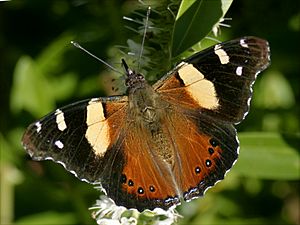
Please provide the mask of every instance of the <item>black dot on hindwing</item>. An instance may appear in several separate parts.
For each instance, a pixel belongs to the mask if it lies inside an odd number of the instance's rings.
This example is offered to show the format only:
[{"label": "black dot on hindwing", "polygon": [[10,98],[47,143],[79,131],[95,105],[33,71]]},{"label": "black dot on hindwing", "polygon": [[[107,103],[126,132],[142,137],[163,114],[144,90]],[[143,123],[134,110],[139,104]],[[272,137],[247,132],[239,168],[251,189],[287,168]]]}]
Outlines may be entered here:
[{"label": "black dot on hindwing", "polygon": [[144,194],[144,189],[141,187],[139,187],[137,191],[138,191],[138,194]]},{"label": "black dot on hindwing", "polygon": [[150,185],[149,184],[148,189],[144,189],[144,187],[143,186],[139,186],[135,184],[135,183],[132,179],[128,179],[128,177],[124,174],[122,174],[120,178],[121,183],[126,184],[130,187],[137,186],[139,187],[136,189],[135,189],[138,195],[141,195],[145,194],[145,191],[148,191],[153,193],[156,192],[156,189],[154,185]]},{"label": "black dot on hindwing", "polygon": [[207,159],[205,162],[205,165],[208,167],[210,167],[212,164],[211,160]]},{"label": "black dot on hindwing", "polygon": [[128,186],[133,186],[134,184],[134,183],[130,178],[128,181]]},{"label": "black dot on hindwing", "polygon": [[149,188],[150,192],[155,192],[155,190],[154,186],[150,185]]},{"label": "black dot on hindwing", "polygon": [[198,174],[201,172],[201,169],[198,165],[195,169],[195,173]]},{"label": "black dot on hindwing", "polygon": [[209,141],[212,146],[213,147],[217,147],[219,145],[218,141],[213,138],[212,137]]},{"label": "black dot on hindwing", "polygon": [[214,153],[214,149],[210,147],[208,149],[209,154],[212,155]]},{"label": "black dot on hindwing", "polygon": [[126,183],[127,182],[127,178],[125,174],[122,174],[121,177],[121,181],[122,183]]}]

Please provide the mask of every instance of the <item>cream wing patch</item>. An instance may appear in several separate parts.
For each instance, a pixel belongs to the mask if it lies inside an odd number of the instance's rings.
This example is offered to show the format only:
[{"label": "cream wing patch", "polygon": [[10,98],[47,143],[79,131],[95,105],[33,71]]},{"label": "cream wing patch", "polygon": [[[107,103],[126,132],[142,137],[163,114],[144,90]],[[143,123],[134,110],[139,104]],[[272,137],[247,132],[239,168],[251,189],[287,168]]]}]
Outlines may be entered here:
[{"label": "cream wing patch", "polygon": [[65,124],[64,113],[59,109],[58,109],[55,111],[56,119],[57,126],[60,131],[64,131],[67,127],[66,122]]},{"label": "cream wing patch", "polygon": [[215,54],[218,56],[221,63],[221,64],[225,64],[229,63],[229,57],[226,52],[222,49],[221,45],[215,45],[214,50]]},{"label": "cream wing patch", "polygon": [[204,75],[191,64],[185,64],[185,65],[181,67],[178,71],[178,73],[180,77],[186,86],[185,88],[196,102],[202,107],[208,109],[215,109],[219,106],[218,101],[218,100],[214,86],[214,84],[210,81],[204,78]]},{"label": "cream wing patch", "polygon": [[106,151],[110,143],[109,126],[104,114],[104,111],[102,103],[93,99],[89,102],[89,103],[87,107],[87,118],[86,122],[88,127],[85,136],[88,141],[93,148],[95,152],[95,154],[99,155],[103,155]]}]

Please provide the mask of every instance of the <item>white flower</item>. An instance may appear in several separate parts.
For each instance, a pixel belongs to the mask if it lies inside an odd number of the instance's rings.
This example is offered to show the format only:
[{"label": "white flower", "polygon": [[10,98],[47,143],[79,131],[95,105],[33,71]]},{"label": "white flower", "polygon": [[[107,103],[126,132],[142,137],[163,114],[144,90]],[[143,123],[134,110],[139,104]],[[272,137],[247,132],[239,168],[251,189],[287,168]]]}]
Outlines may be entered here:
[{"label": "white flower", "polygon": [[100,198],[96,202],[95,206],[94,206],[89,209],[93,210],[92,216],[96,220],[97,224],[102,225],[130,225],[145,224],[149,223],[157,225],[170,225],[176,223],[176,222],[180,216],[176,211],[174,207],[172,207],[168,210],[164,210],[160,208],[156,208],[153,210],[146,210],[142,212],[139,212],[135,209],[127,209],[122,206],[117,206],[112,199],[109,198],[105,195],[101,195]]}]

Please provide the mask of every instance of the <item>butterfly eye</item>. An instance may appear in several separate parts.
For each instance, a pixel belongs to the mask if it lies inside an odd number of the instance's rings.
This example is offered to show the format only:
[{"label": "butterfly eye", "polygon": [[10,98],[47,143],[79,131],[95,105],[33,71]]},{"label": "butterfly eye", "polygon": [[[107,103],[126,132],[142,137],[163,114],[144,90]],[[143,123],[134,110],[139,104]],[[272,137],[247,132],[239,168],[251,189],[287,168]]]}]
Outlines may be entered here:
[{"label": "butterfly eye", "polygon": [[143,75],[139,74],[137,74],[137,79],[140,80],[145,80]]}]

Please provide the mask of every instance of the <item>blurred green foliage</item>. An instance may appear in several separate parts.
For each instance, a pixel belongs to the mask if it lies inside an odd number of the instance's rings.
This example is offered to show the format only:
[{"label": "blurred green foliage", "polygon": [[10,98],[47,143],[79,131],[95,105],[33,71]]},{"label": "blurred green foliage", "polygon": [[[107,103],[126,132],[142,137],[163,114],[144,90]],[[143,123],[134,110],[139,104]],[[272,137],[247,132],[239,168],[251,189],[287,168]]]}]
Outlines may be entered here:
[{"label": "blurred green foliage", "polygon": [[[26,126],[33,121],[56,108],[81,99],[105,95],[106,91],[110,91],[107,84],[111,74],[100,64],[71,45],[69,40],[76,40],[102,59],[109,58],[111,63],[116,66],[120,65],[120,57],[112,57],[117,51],[116,45],[126,46],[127,41],[132,39],[138,43],[141,39],[134,31],[126,29],[128,22],[121,19],[125,15],[135,18],[136,14],[131,14],[137,6],[134,0],[112,0],[108,1],[84,0],[63,1],[59,0],[33,0],[25,1],[17,0],[8,2],[0,2],[0,98],[1,102],[0,121],[0,169],[1,181],[0,220],[2,224],[14,223],[19,224],[95,224],[87,209],[94,204],[98,194],[90,185],[80,181],[53,162],[32,162],[21,147],[20,140]],[[226,40],[246,35],[258,36],[266,39],[270,42],[272,63],[270,68],[259,76],[255,85],[251,110],[245,121],[238,126],[239,135],[241,144],[240,159],[223,181],[207,192],[204,198],[192,201],[178,207],[179,212],[183,215],[182,224],[300,224],[299,207],[299,176],[300,126],[299,122],[300,76],[299,62],[300,18],[299,1],[289,0],[285,1],[273,0],[258,1],[241,0],[234,1],[226,16],[234,19],[228,22],[232,28],[222,28],[219,40]],[[178,54],[196,43],[190,38],[180,39],[180,32],[185,36],[192,36],[197,41],[209,33],[204,28],[209,26],[199,7],[196,21],[191,21],[191,31],[178,24],[173,34],[177,37],[171,41],[170,36],[160,37],[162,45],[157,44],[145,50],[145,54],[158,46],[163,49],[167,46]],[[162,63],[155,73],[166,72],[174,63],[167,57],[171,61]],[[159,17],[153,13],[155,24],[160,23]],[[154,55],[153,62],[163,62]],[[151,63],[146,60],[145,67],[151,68]],[[168,26],[165,21],[161,21],[162,26]],[[163,56],[172,54],[166,52],[161,52]],[[124,47],[124,52],[133,48]],[[215,10],[208,15],[218,14]],[[182,42],[183,46],[175,45]]]}]

